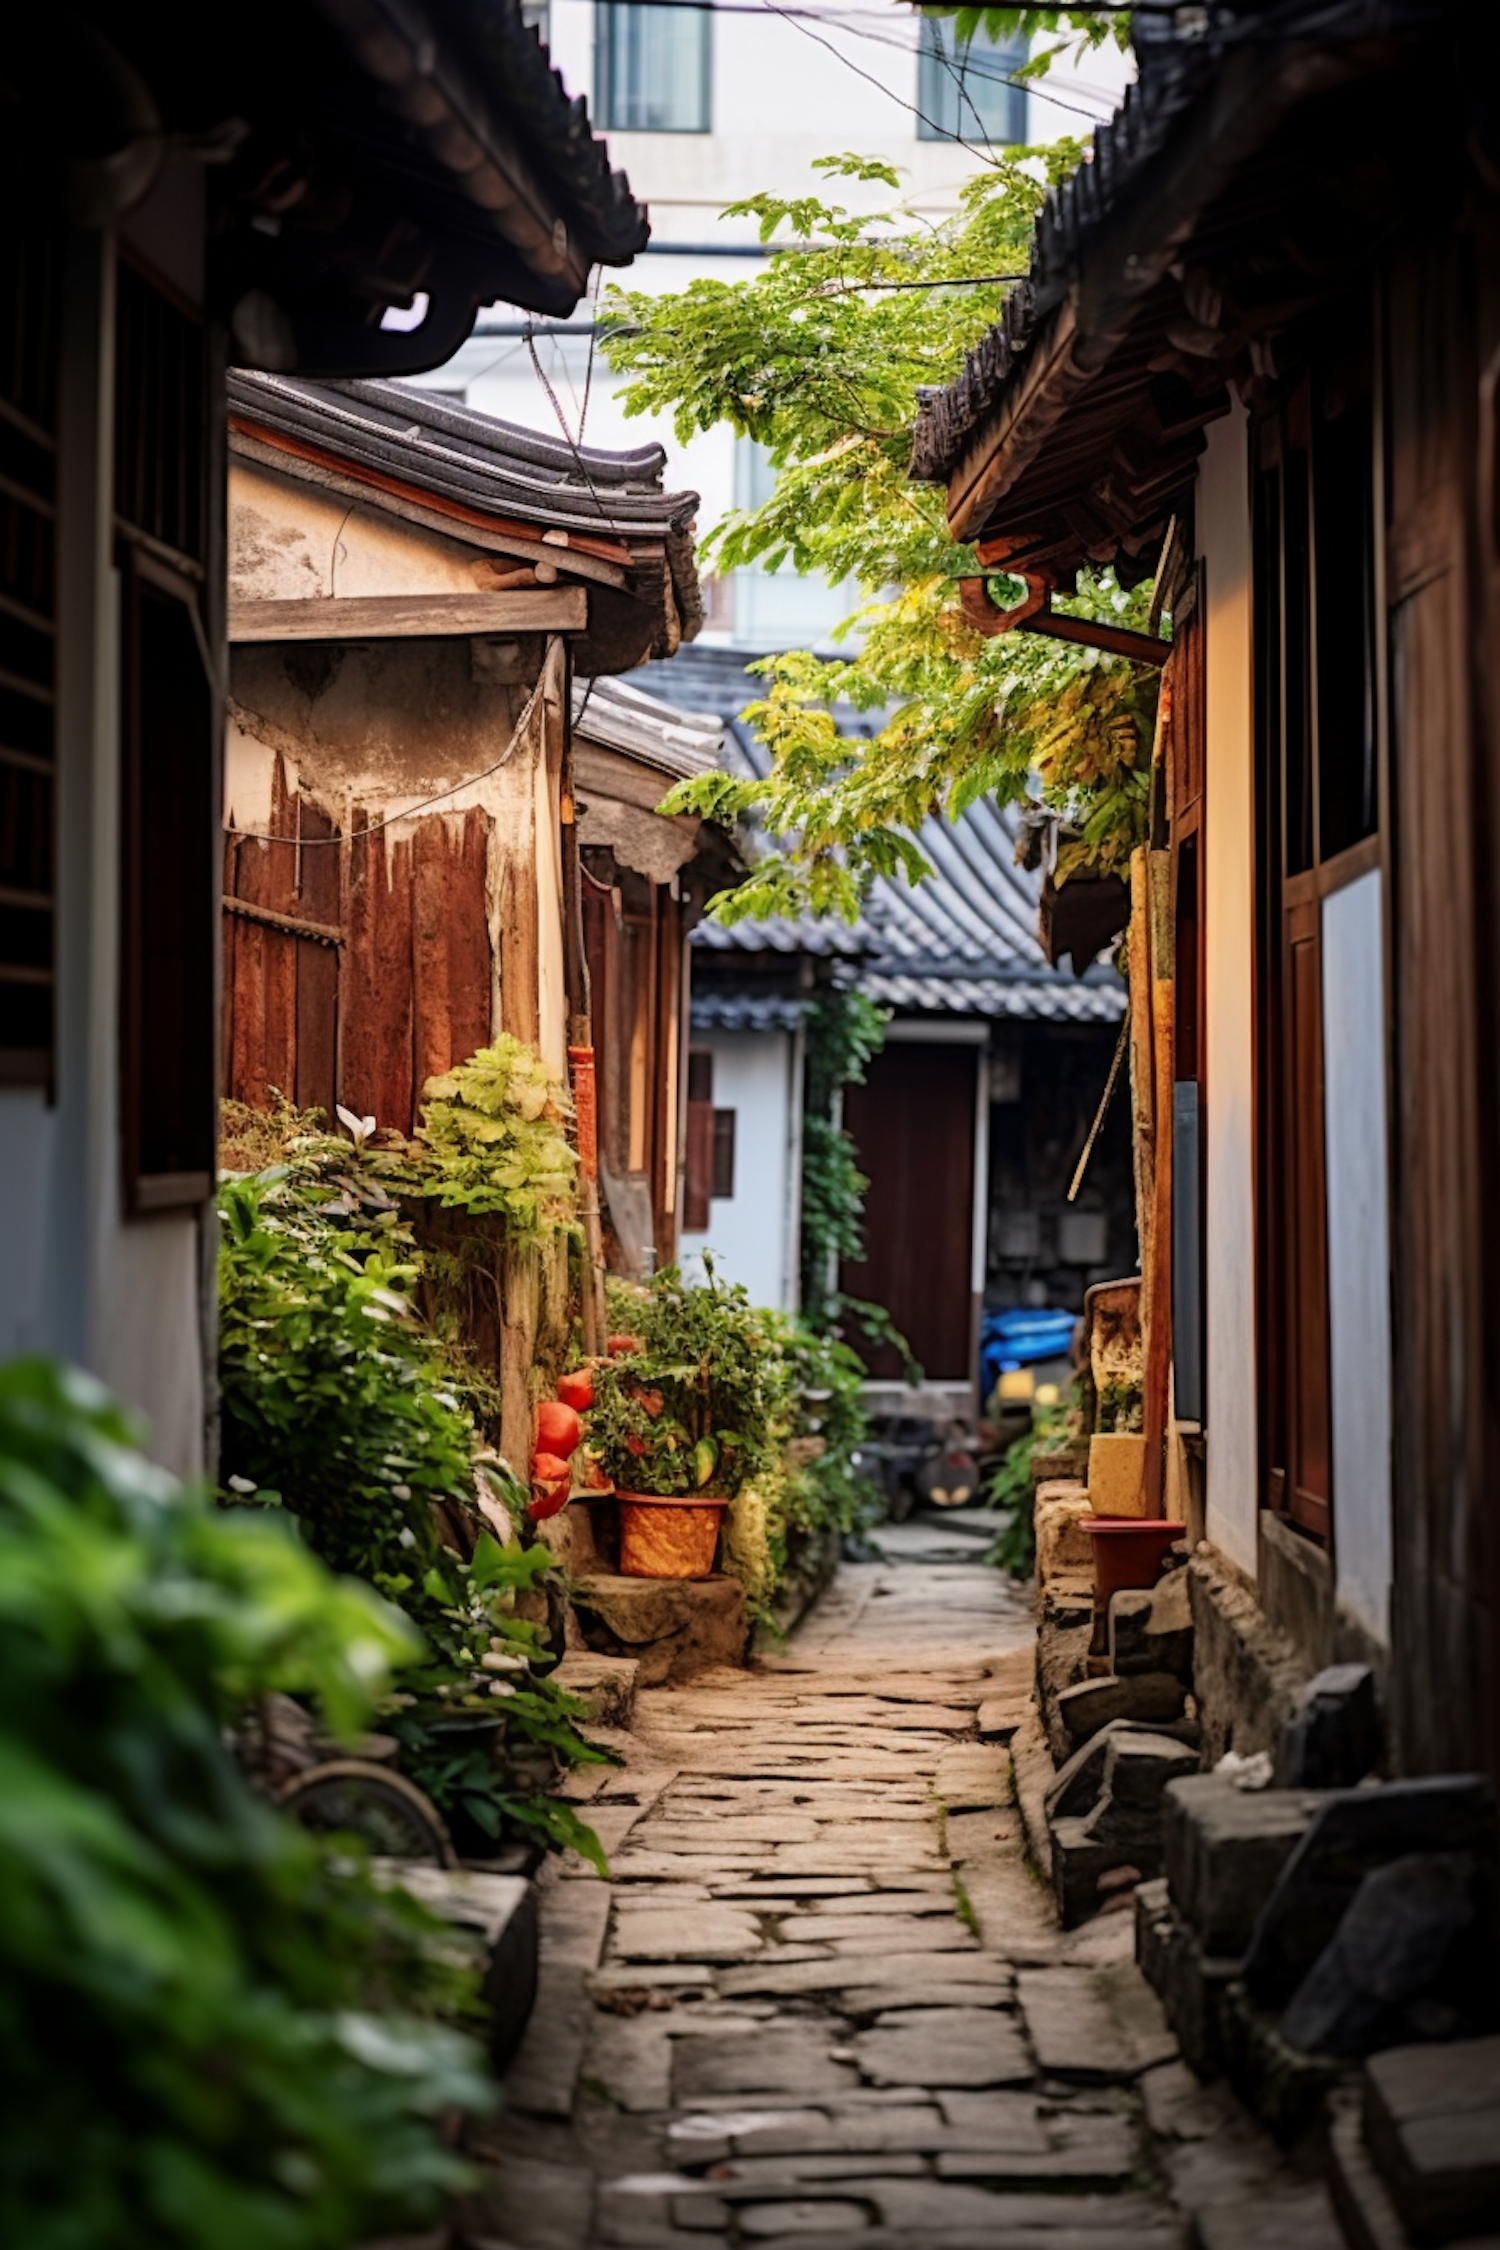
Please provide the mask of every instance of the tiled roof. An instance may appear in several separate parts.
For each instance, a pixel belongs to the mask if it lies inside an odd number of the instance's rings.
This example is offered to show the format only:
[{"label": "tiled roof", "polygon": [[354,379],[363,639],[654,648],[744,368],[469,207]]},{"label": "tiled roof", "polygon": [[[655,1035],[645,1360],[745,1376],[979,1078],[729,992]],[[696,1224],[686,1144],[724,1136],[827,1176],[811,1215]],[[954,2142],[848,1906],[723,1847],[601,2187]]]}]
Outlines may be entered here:
[{"label": "tiled roof", "polygon": [[689,712],[648,693],[630,681],[603,676],[587,682],[575,681],[572,692],[575,735],[622,753],[660,771],[674,781],[714,770],[721,760],[725,734],[723,722],[711,716]]},{"label": "tiled roof", "polygon": [[[724,961],[764,952],[853,960],[858,987],[886,1006],[913,1011],[1080,1021],[1116,1021],[1125,1007],[1124,985],[1110,967],[1096,965],[1080,980],[1046,962],[1037,927],[1042,876],[1016,864],[1019,813],[981,798],[954,823],[928,818],[916,838],[935,872],[920,884],[877,876],[855,925],[830,917],[699,924],[692,937],[694,948]],[[769,754],[734,714],[758,691],[737,651],[695,648],[672,659],[670,676],[675,700],[712,701],[728,718],[725,755],[731,771],[764,776]]]},{"label": "tiled roof", "polygon": [[920,396],[911,475],[948,485],[947,512],[955,539],[986,544],[986,564],[1065,586],[1083,563],[1111,564],[1132,584],[1153,569],[1167,528],[1191,486],[1206,425],[1229,411],[1231,377],[1244,390],[1264,369],[1251,346],[1319,294],[1325,301],[1358,276],[1371,245],[1407,207],[1414,163],[1430,196],[1443,142],[1453,145],[1461,100],[1450,84],[1463,0],[1215,0],[1131,18],[1139,74],[1114,117],[1096,131],[1090,156],[1048,195],[1033,231],[1029,268],[953,383]]},{"label": "tiled roof", "polygon": [[618,452],[579,446],[477,412],[433,391],[402,383],[374,381],[333,382],[234,370],[228,377],[229,410],[281,436],[336,451],[346,461],[461,505],[581,534],[665,539],[688,528],[697,512],[695,492],[664,493],[665,451],[655,444]]},{"label": "tiled roof", "polygon": [[801,1023],[806,1003],[792,994],[751,994],[723,991],[710,986],[695,986],[691,998],[691,1020],[694,1031],[746,1031],[793,1030]]}]

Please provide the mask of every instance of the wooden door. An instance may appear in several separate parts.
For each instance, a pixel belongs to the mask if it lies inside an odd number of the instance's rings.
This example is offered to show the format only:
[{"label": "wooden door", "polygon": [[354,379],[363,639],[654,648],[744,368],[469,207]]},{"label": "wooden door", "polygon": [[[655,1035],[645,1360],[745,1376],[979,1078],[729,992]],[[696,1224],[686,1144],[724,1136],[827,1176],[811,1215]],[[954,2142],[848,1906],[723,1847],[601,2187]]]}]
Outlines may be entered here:
[{"label": "wooden door", "polygon": [[[973,1379],[972,1241],[978,1049],[971,1046],[892,1041],[869,1064],[865,1084],[847,1089],[844,1122],[856,1144],[858,1164],[870,1181],[865,1210],[866,1257],[841,1267],[841,1289],[886,1308],[929,1380],[968,1381]],[[892,1380],[904,1372],[898,1354],[886,1347],[865,1353],[871,1375]]]}]

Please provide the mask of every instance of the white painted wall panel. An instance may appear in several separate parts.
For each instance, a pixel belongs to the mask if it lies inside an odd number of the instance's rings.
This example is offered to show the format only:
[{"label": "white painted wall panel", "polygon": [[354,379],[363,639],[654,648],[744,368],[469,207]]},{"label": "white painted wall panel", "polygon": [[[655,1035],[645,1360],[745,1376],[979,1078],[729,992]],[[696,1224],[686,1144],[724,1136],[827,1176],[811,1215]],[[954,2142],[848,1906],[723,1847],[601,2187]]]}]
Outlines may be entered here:
[{"label": "white painted wall panel", "polygon": [[1207,1536],[1221,1551],[1247,1571],[1255,1570],[1257,1507],[1253,1012],[1254,931],[1251,541],[1245,420],[1239,407],[1207,432],[1196,503],[1199,544],[1206,571],[1205,1013],[1207,1026],[1206,1247]]},{"label": "white painted wall panel", "polygon": [[1380,872],[1376,869],[1326,899],[1323,909],[1323,997],[1333,1462],[1333,1540],[1336,1601],[1382,1642],[1388,1640],[1391,1569],[1391,1367],[1385,1023]]},{"label": "white painted wall panel", "polygon": [[732,1109],[736,1115],[734,1197],[712,1199],[707,1232],[681,1235],[681,1256],[687,1264],[706,1248],[714,1253],[717,1269],[724,1278],[744,1284],[755,1304],[789,1310],[795,1304],[795,1274],[787,1270],[796,1232],[792,1217],[796,1115],[792,1103],[795,1080],[796,1039],[790,1032],[694,1034],[693,1047],[710,1049],[714,1059],[713,1103],[716,1109]]}]

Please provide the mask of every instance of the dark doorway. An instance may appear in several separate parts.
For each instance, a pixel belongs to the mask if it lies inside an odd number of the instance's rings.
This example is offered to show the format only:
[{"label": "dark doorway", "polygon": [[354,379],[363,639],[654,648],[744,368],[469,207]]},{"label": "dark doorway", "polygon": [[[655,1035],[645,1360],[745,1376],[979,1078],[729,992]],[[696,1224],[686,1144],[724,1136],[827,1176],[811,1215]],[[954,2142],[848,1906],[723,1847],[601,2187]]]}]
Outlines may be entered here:
[{"label": "dark doorway", "polygon": [[[885,1307],[930,1381],[968,1381],[973,1377],[974,1311],[971,1273],[977,1046],[894,1040],[868,1066],[866,1083],[848,1089],[844,1121],[856,1144],[860,1168],[871,1181],[865,1210],[866,1257],[842,1268],[841,1286],[847,1293]],[[872,1376],[897,1380],[905,1373],[897,1354],[887,1347],[865,1353]]]}]

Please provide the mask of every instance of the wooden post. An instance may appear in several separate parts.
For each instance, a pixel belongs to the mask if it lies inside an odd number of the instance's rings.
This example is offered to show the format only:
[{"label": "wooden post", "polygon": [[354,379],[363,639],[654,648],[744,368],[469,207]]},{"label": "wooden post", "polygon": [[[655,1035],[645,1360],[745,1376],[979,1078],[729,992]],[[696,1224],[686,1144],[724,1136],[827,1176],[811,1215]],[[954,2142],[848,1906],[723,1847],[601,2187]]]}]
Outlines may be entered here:
[{"label": "wooden post", "polygon": [[1127,964],[1130,1022],[1130,1073],[1133,1155],[1138,1240],[1142,1275],[1149,1274],[1154,1206],[1155,1076],[1152,1043],[1152,1016],[1148,850],[1142,845],[1132,855],[1130,865],[1131,910],[1127,936]]},{"label": "wooden post", "polygon": [[1151,1035],[1156,1130],[1155,1134],[1150,1259],[1143,1267],[1143,1317],[1144,1341],[1143,1430],[1146,1438],[1145,1507],[1147,1515],[1162,1516],[1165,1479],[1165,1448],[1171,1369],[1171,1309],[1172,1095],[1174,1060],[1174,960],[1170,851],[1151,851],[1147,871],[1150,943]]}]

